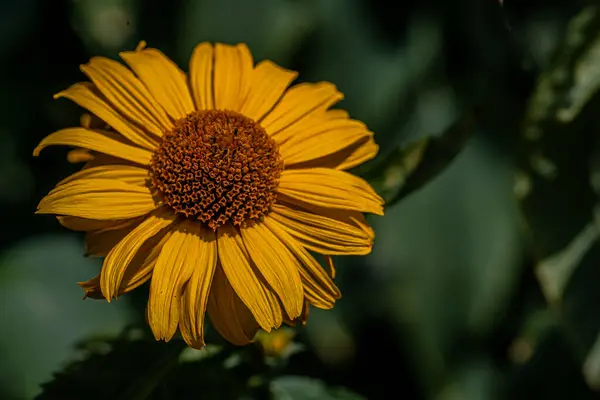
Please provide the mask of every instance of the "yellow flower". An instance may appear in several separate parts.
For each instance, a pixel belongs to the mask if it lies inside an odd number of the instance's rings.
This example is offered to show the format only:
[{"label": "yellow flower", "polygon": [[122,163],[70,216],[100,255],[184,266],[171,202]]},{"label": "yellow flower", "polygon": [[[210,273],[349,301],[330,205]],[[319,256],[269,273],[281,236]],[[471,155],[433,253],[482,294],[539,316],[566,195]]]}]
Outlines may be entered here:
[{"label": "yellow flower", "polygon": [[[57,215],[61,224],[72,230],[86,232],[87,255],[105,257],[100,275],[81,284],[87,297],[111,299],[151,281],[146,318],[157,340],[170,340],[179,329],[184,340],[192,347],[203,348],[204,315],[207,311],[214,328],[230,342],[240,345],[250,342],[259,328],[269,331],[285,323],[306,322],[309,305],[329,310],[341,294],[333,282],[333,255],[364,255],[371,251],[374,235],[362,213],[383,214],[382,200],[365,181],[344,171],[374,157],[379,149],[366,125],[350,118],[345,111],[328,109],[344,96],[328,82],[298,84],[288,88],[297,75],[266,60],[255,65],[246,45],[198,44],[191,57],[188,76],[159,50],[148,48],[142,43],[136,50],[119,53],[127,65],[97,56],[81,67],[91,82],[77,83],[54,96],[68,98],[94,115],[95,120],[82,118],[82,126],[63,129],[44,138],[34,151],[34,156],[50,144],[75,147],[70,156],[71,162],[85,162],[83,169],[61,181],[39,204],[37,213]],[[329,274],[311,253],[323,254]]]}]

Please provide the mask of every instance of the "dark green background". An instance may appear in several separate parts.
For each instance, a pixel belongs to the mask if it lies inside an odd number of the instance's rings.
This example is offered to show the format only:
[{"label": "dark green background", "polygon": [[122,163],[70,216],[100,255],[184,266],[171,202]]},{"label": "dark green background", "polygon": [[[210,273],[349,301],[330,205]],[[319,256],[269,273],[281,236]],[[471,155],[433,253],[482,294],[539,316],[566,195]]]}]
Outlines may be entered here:
[{"label": "dark green background", "polygon": [[[199,41],[247,42],[257,61],[266,58],[300,72],[300,81],[331,80],[346,96],[340,105],[369,126],[381,147],[380,157],[359,171],[380,185],[400,162],[394,150],[427,136],[437,137],[474,106],[478,109],[476,129],[450,152],[457,157],[438,175],[420,179],[421,188],[386,209],[386,216],[370,218],[377,236],[373,253],[367,257],[338,259],[338,282],[344,296],[333,311],[312,310],[309,322],[296,338],[306,349],[290,357],[277,375],[301,375],[317,378],[332,386],[344,386],[368,399],[590,399],[599,397],[590,387],[600,388],[600,357],[591,350],[600,326],[600,255],[594,240],[541,270],[554,272],[540,284],[536,274],[545,258],[563,250],[587,224],[594,239],[595,140],[600,130],[597,96],[591,98],[572,122],[559,121],[559,111],[584,95],[571,90],[578,84],[593,94],[600,81],[600,39],[599,17],[572,35],[565,34],[570,19],[595,1],[506,1],[503,7],[495,0],[437,0],[394,2],[359,0],[75,0],[1,0],[0,5],[0,217],[0,398],[27,399],[40,393],[40,383],[52,380],[52,373],[87,353],[74,351],[74,343],[90,337],[113,337],[130,324],[143,322],[144,291],[110,303],[82,299],[82,290],[74,283],[96,275],[100,261],[83,258],[82,236],[63,230],[51,216],[34,216],[36,203],[60,179],[77,169],[65,161],[66,149],[53,147],[34,160],[30,152],[47,133],[77,124],[81,110],[66,100],[52,101],[52,95],[83,78],[78,66],[97,54],[116,58],[118,51],[134,48],[140,39],[165,52],[185,69],[192,49]],[[100,391],[136,374],[136,367],[118,360],[79,369],[79,385],[56,386],[45,398],[103,398]],[[208,372],[183,364],[148,393],[153,398],[226,398],[225,390],[206,393],[209,379],[219,383],[219,367]],[[168,345],[151,344],[151,351],[124,343],[121,355],[159,360]],[[311,397],[307,386],[286,383],[283,399],[326,398],[323,393]],[[569,264],[574,266],[572,278],[558,297],[547,296],[546,287],[560,281]],[[558,165],[558,178],[541,178],[540,155]],[[444,154],[424,158],[424,166],[434,165]],[[526,139],[532,131],[542,132],[541,139]],[[347,394],[330,394],[331,398],[352,398]],[[579,69],[589,52],[586,68]]]}]

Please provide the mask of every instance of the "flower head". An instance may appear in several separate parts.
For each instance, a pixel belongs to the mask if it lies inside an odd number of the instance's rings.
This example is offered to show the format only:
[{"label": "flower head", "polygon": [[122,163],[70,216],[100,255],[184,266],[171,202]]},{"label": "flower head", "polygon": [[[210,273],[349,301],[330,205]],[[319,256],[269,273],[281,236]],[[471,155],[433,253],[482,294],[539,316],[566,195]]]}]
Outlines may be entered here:
[{"label": "flower head", "polygon": [[[229,342],[242,345],[252,341],[259,327],[268,332],[284,323],[306,322],[309,305],[325,309],[331,308],[341,294],[331,279],[335,276],[331,255],[364,255],[371,251],[374,235],[362,213],[383,214],[382,201],[367,182],[344,171],[374,157],[378,149],[368,128],[341,110],[329,110],[343,96],[331,83],[303,83],[288,88],[297,74],[265,60],[255,65],[247,46],[201,43],[192,53],[188,76],[158,50],[139,48],[119,54],[127,65],[97,56],[81,67],[90,82],[78,83],[54,96],[68,98],[91,113],[82,118],[81,126],[64,129],[45,137],[34,151],[34,156],[49,145],[72,146],[68,161],[85,163],[82,169],[60,182],[39,204],[37,213],[55,214],[62,225],[73,230],[86,232],[87,254],[105,258],[99,276],[81,284],[87,297],[111,299],[151,281],[146,317],[157,340],[170,340],[179,329],[186,343],[199,349],[204,346],[204,316],[207,311],[213,325]],[[328,273],[312,255],[323,254]]]}]

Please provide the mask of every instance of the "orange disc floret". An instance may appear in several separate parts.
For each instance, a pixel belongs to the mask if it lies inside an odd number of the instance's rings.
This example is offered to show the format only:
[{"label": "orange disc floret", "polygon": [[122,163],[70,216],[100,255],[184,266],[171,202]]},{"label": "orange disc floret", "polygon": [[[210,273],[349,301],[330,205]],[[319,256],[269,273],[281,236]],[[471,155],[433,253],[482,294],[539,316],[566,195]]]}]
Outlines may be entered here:
[{"label": "orange disc floret", "polygon": [[200,110],[192,113],[176,122],[174,128],[163,136],[161,144],[154,154],[150,164],[152,183],[160,199],[176,213],[187,218],[200,220],[214,230],[227,223],[238,226],[251,221],[256,221],[269,212],[276,199],[276,192],[283,165],[276,143],[259,124],[237,112],[217,110]]}]

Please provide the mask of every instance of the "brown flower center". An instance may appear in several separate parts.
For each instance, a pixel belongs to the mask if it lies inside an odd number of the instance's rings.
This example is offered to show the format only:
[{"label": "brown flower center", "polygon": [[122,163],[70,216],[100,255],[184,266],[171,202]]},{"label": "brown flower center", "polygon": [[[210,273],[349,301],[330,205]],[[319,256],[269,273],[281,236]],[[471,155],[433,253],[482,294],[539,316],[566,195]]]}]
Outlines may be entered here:
[{"label": "brown flower center", "polygon": [[232,111],[209,110],[195,112],[176,122],[173,130],[163,136],[161,145],[154,153],[150,165],[152,183],[162,201],[179,215],[200,220],[214,230],[227,223],[238,226],[250,221],[258,220],[268,212],[275,201],[279,178],[283,169],[283,163],[279,154],[277,145],[261,126],[249,118]]}]

